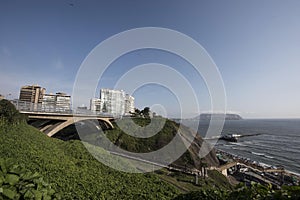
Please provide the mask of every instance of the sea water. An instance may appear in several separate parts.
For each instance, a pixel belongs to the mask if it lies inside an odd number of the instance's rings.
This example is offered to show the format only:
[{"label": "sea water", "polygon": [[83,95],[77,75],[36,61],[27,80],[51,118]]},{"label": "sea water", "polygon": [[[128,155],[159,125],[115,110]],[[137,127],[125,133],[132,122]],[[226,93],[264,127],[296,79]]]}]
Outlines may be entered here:
[{"label": "sea water", "polygon": [[[245,119],[241,120],[230,120],[226,121],[223,128],[222,135],[231,134],[239,134],[246,137],[239,137],[237,143],[220,140],[219,139],[215,146],[216,148],[236,155],[269,165],[279,165],[283,166],[288,170],[300,174],[300,119]],[[196,129],[198,124],[199,124],[197,131],[204,139],[209,125],[209,121],[189,120],[184,120],[181,122],[191,128]]]}]

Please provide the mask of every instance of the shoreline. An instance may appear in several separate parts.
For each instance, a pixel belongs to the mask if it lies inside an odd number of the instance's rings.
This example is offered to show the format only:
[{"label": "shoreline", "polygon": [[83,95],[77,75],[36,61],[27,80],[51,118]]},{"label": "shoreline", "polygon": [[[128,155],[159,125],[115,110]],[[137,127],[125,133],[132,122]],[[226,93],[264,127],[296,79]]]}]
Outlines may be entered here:
[{"label": "shoreline", "polygon": [[[246,158],[241,156],[232,154],[223,150],[219,149],[216,148],[216,150],[217,158],[222,161],[226,163],[235,162],[239,163],[243,165],[256,170],[260,172],[261,174],[266,173],[270,173],[277,174],[276,170],[277,171],[283,175],[292,178],[296,178],[299,185],[300,179],[300,174],[289,170],[287,170],[283,167],[285,166],[277,165],[271,165],[264,163],[252,160],[250,158]],[[224,156],[231,159],[232,160],[223,159],[218,157],[218,153],[219,154],[222,156]]]}]

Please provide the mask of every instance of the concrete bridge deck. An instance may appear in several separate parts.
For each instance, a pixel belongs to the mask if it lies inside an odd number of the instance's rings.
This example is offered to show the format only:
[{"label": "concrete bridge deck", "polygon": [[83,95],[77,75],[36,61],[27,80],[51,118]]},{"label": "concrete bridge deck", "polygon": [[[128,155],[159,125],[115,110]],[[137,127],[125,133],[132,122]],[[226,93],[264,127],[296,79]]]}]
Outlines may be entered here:
[{"label": "concrete bridge deck", "polygon": [[87,120],[96,120],[101,124],[101,128],[106,129],[112,129],[114,125],[110,122],[115,119],[114,118],[110,116],[101,116],[93,115],[81,114],[59,113],[38,112],[26,111],[20,111],[20,113],[26,114],[32,122],[30,123],[35,124],[35,127],[46,134],[50,137],[51,137],[63,129],[75,123]]}]

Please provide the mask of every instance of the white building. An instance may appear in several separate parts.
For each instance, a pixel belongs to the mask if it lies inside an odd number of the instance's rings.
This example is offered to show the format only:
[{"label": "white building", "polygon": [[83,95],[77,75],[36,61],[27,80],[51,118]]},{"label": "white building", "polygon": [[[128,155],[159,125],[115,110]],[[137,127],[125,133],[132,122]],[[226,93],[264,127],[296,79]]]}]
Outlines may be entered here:
[{"label": "white building", "polygon": [[125,92],[122,90],[100,89],[100,98],[103,104],[102,108],[102,112],[111,114],[115,116],[124,115],[125,113]]},{"label": "white building", "polygon": [[116,116],[125,115],[127,114],[134,113],[134,97],[131,96],[127,94],[122,90],[102,89],[100,91],[100,98],[92,98],[90,101],[90,110],[93,111],[107,113]]},{"label": "white building", "polygon": [[64,111],[71,110],[71,96],[68,95],[64,93],[58,92],[60,93],[56,93],[56,108],[59,112],[59,110]]},{"label": "white building", "polygon": [[43,110],[48,111],[55,111],[56,107],[56,95],[54,94],[44,94],[42,101],[42,106]]},{"label": "white building", "polygon": [[59,93],[61,92],[54,94],[44,94],[42,102],[42,108],[46,111],[50,111],[54,112],[59,111],[67,111],[71,110],[71,96],[68,95],[64,93]]},{"label": "white building", "polygon": [[102,109],[103,105],[101,99],[97,98],[92,98],[90,101],[90,110],[96,112],[102,112]]},{"label": "white building", "polygon": [[128,94],[126,94],[125,97],[125,114],[135,113],[133,112],[135,111],[134,108],[135,110],[134,105],[134,97]]}]

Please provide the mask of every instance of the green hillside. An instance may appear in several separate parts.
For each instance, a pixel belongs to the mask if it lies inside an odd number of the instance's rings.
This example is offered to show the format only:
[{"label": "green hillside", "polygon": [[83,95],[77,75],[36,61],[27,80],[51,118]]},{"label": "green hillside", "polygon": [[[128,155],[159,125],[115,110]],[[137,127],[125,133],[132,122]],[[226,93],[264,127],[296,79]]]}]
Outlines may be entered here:
[{"label": "green hillside", "polygon": [[[195,177],[177,172],[173,172],[163,169],[155,173],[140,174],[126,173],[114,170],[100,163],[87,151],[82,142],[78,140],[66,141],[48,137],[36,129],[26,124],[26,117],[19,114],[9,102],[2,100],[0,106],[0,199],[41,199],[157,199],[252,199],[300,199],[300,186],[285,187],[281,190],[277,190],[254,183],[250,188],[242,185],[234,191],[224,176],[215,171],[209,171],[208,178],[200,178],[198,185],[194,184]],[[142,139],[134,140],[126,135],[118,128],[106,132],[111,140],[120,146],[131,151],[140,150],[146,152],[160,147],[159,140],[166,139],[162,142],[168,142],[177,130],[178,124],[168,120],[163,130],[156,136],[151,137],[147,143]],[[121,158],[108,156],[108,153],[101,148],[88,144],[84,144],[89,146],[106,160],[127,169],[133,167]],[[192,165],[197,165],[194,155],[197,149],[197,145],[201,143],[201,138],[196,138],[193,145],[182,158],[176,162],[180,163],[187,162]],[[137,119],[136,122],[143,126],[149,123],[149,119]],[[215,154],[211,153],[205,161],[213,160]]]},{"label": "green hillside", "polygon": [[[25,124],[13,126],[0,126],[0,144],[1,142],[0,155],[1,158],[12,158],[18,163],[25,166],[29,170],[38,172],[43,175],[46,181],[53,184],[53,188],[58,192],[62,193],[63,199],[84,199],[88,198],[99,199],[117,199],[170,199],[179,192],[171,186],[163,182],[151,174],[134,174],[124,173],[110,169],[93,158],[85,148],[80,141],[70,141],[66,142],[47,137],[40,132]],[[126,167],[126,162],[122,164]]]},{"label": "green hillside", "polygon": [[[114,129],[110,130],[105,130],[103,134],[98,132],[93,134],[81,135],[81,139],[90,143],[102,146],[106,144],[103,141],[103,137],[107,137],[112,143],[130,152],[141,153],[153,152],[162,148],[169,144],[175,136],[180,128],[180,134],[186,138],[191,138],[190,143],[192,144],[187,149],[187,151],[177,160],[173,164],[184,167],[201,169],[204,164],[210,166],[217,166],[220,165],[213,149],[207,156],[202,159],[199,158],[199,151],[201,146],[203,145],[208,147],[208,144],[204,142],[200,136],[188,128],[173,121],[160,117],[156,117],[150,120],[146,118],[128,118],[120,119],[114,122],[113,121]],[[162,155],[166,160],[177,150],[177,146],[171,146],[172,150]],[[128,130],[134,135],[144,134],[153,136],[145,138],[140,138],[129,135],[130,134],[125,131]],[[162,128],[153,134],[154,127],[161,127]],[[194,139],[193,134],[197,135]]]},{"label": "green hillside", "polygon": [[[33,172],[39,172],[43,177],[46,182],[51,183],[54,190],[61,194],[62,199],[171,199],[180,192],[172,186],[162,181],[153,174],[133,174],[120,172],[112,169],[102,164],[92,157],[80,141],[63,141],[48,137],[34,128],[19,120],[7,122],[5,114],[0,113],[0,158],[5,159],[10,158],[18,164]],[[120,160],[113,160],[110,162],[116,162],[125,167],[130,167],[127,163]],[[96,151],[103,151],[101,148],[95,147]],[[19,115],[14,113],[11,115]]]}]

